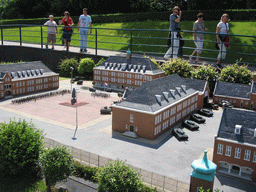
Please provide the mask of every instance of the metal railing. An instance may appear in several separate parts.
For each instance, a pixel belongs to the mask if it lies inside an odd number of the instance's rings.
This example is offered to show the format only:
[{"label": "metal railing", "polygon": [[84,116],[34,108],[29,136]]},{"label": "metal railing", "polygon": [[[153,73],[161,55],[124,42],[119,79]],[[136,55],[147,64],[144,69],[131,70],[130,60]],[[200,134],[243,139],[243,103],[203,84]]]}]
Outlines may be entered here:
[{"label": "metal railing", "polygon": [[[129,48],[132,53],[144,54],[163,57],[168,48],[167,43],[169,30],[158,29],[128,29],[106,28],[92,28],[93,32],[92,34],[88,36],[88,48],[95,49],[95,55],[98,55],[98,50],[106,50],[124,52],[126,52]],[[42,49],[46,43],[47,37],[46,26],[42,25],[0,25],[1,45],[4,45],[4,41],[10,41],[19,42],[20,46],[24,43],[31,43],[40,44]],[[231,38],[230,46],[226,52],[226,57],[223,61],[227,63],[234,63],[242,57],[242,63],[255,65],[256,61],[256,47],[255,43],[256,36],[229,34]],[[215,48],[216,38],[216,33],[206,32],[195,32],[204,34],[205,37],[203,41],[204,45],[200,58],[201,59],[215,62],[217,59],[217,55],[223,50],[218,50]],[[180,32],[186,44],[183,47],[183,55],[179,57],[189,58],[195,47],[194,40],[192,39],[194,31],[181,30]],[[80,47],[80,37],[79,32],[75,32],[78,27],[73,26],[73,32],[70,46],[75,47]],[[58,41],[62,41],[60,33],[57,37],[57,41],[56,45],[62,45]],[[58,26],[59,32],[64,26]],[[65,50],[69,49],[68,44]]]},{"label": "metal railing", "polygon": [[[155,186],[158,191],[162,191],[169,192],[167,191],[176,192],[188,192],[189,190],[189,184],[185,182],[162,175],[152,172],[136,167],[130,165],[130,167],[136,170],[140,175],[142,180],[145,184],[154,188]],[[108,158],[92,153],[83,150],[70,146],[65,145],[48,138],[44,138],[46,148],[50,148],[56,146],[66,146],[72,153],[74,160],[79,162],[84,165],[87,165],[92,167],[96,167],[100,168],[112,161],[115,161],[112,159]]]}]

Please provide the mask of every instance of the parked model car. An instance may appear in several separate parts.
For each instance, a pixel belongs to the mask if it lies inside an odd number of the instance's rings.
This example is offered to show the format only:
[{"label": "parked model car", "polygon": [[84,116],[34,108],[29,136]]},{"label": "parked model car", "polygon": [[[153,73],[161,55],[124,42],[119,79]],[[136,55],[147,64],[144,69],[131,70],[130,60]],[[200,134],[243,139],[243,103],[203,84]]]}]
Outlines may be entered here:
[{"label": "parked model car", "polygon": [[219,106],[223,107],[227,107],[232,108],[233,107],[231,103],[230,102],[226,100],[222,100],[219,104]]},{"label": "parked model car", "polygon": [[182,126],[183,126],[191,130],[198,130],[199,128],[199,127],[194,121],[190,120],[183,120],[182,122]]},{"label": "parked model car", "polygon": [[191,115],[190,119],[198,123],[204,123],[206,120],[200,115],[196,113],[195,113]]},{"label": "parked model car", "polygon": [[211,103],[207,103],[203,106],[210,109],[218,110],[219,106],[218,104]]},{"label": "parked model car", "polygon": [[89,88],[90,93],[91,92],[95,92],[97,90],[94,88]]},{"label": "parked model car", "polygon": [[101,114],[111,114],[112,109],[107,107],[106,105],[105,107],[101,108],[100,111]]},{"label": "parked model car", "polygon": [[186,140],[188,139],[188,137],[185,133],[181,128],[174,128],[172,131],[173,135],[179,140],[183,139]]},{"label": "parked model car", "polygon": [[209,109],[203,108],[199,110],[198,113],[204,116],[208,116],[209,117],[213,116],[213,112]]}]

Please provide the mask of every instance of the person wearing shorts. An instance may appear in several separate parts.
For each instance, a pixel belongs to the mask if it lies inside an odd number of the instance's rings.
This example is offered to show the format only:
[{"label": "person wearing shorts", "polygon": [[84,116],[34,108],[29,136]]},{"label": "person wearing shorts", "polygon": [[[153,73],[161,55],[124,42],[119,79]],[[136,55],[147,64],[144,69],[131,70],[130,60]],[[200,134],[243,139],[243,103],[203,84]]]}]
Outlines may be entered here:
[{"label": "person wearing shorts", "polygon": [[58,30],[56,22],[55,23],[53,15],[49,15],[49,20],[45,23],[43,24],[47,26],[47,35],[48,33],[47,38],[46,49],[48,49],[48,44],[52,42],[52,49],[54,49],[54,45],[56,42],[56,35],[58,32]]}]

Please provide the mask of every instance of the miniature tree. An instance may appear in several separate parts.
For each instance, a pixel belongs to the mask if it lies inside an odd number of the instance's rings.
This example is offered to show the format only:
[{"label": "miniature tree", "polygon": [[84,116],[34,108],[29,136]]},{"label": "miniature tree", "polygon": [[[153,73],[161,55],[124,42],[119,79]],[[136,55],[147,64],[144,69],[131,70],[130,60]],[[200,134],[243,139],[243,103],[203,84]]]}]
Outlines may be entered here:
[{"label": "miniature tree", "polygon": [[93,58],[83,58],[85,59],[81,59],[79,63],[78,72],[81,74],[83,74],[87,72],[88,73],[92,73],[93,71],[94,66],[95,68],[95,64],[93,60],[91,59]]},{"label": "miniature tree", "polygon": [[98,171],[96,175],[96,177],[98,181],[98,186],[97,191],[101,192],[102,191],[129,191],[133,192],[140,191],[140,190],[143,186],[139,175],[136,170],[135,170],[131,168],[124,162],[120,160],[115,160],[117,161],[111,162],[103,168]]},{"label": "miniature tree", "polygon": [[19,120],[18,122],[10,120],[10,123],[4,123],[0,124],[0,172],[8,176],[17,176],[27,172],[34,172],[39,159],[39,156],[43,149],[44,143],[43,138],[42,131],[36,128],[33,124],[29,123],[24,120],[23,121]]},{"label": "miniature tree", "polygon": [[69,58],[71,59],[67,59],[61,60],[60,69],[60,76],[63,77],[70,77],[71,75],[71,71],[70,67],[73,67],[74,71],[73,72],[74,77],[77,73],[77,71],[79,64],[78,60],[74,58]]},{"label": "miniature tree", "polygon": [[47,186],[47,191],[50,192],[51,190],[51,186],[53,186],[59,181],[61,181],[65,179],[73,173],[74,169],[74,161],[72,156],[69,151],[67,151],[66,147],[61,146],[57,146],[44,151],[40,158],[40,162],[42,166],[44,172],[46,184]]}]

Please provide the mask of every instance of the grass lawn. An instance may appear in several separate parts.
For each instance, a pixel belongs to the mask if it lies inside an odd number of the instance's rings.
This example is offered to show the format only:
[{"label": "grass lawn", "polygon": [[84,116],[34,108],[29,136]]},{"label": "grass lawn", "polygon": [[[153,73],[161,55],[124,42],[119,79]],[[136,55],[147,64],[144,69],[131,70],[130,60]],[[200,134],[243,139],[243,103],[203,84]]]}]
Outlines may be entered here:
[{"label": "grass lawn", "polygon": [[[97,45],[98,49],[105,49],[112,50],[122,51],[128,50],[131,39],[131,31],[121,30],[115,30],[118,29],[155,29],[160,30],[162,29],[169,30],[169,21],[146,21],[144,22],[111,23],[99,24],[93,24],[93,28],[105,28],[103,29],[97,29]],[[148,31],[138,30],[136,31],[132,31],[132,42],[133,44],[132,51],[145,53],[150,52],[154,52],[163,55],[167,50],[166,41],[167,43],[168,32],[158,31]],[[228,51],[233,52],[227,54],[226,60],[236,61],[243,57],[242,61],[254,63],[256,62],[256,56],[247,56],[241,55],[236,52],[247,53],[256,53],[256,42],[255,38],[232,36],[231,39],[232,43],[228,49]],[[230,34],[249,35],[256,34],[256,23],[252,21],[234,22],[230,21]],[[23,42],[37,43],[41,43],[41,31],[40,27],[22,27],[21,30]],[[190,55],[195,47],[192,37],[192,33],[182,33],[183,38],[187,40],[184,45],[183,54],[186,55]],[[19,41],[20,39],[18,28],[10,28],[3,30],[4,40]],[[201,55],[203,57],[217,58],[218,52],[214,47],[214,43],[210,42],[204,42],[204,49],[210,49],[210,51],[203,51]],[[205,25],[209,32],[216,32],[216,26],[219,21],[205,21]],[[73,46],[80,46],[80,36],[76,29],[74,29],[71,44]],[[194,21],[181,21],[181,30],[192,30]],[[92,48],[96,48],[95,37],[96,30],[93,30],[93,34],[88,36],[88,47]],[[211,34],[205,34],[205,41],[216,41],[216,36]],[[43,27],[43,41],[45,45],[47,36],[46,27]],[[57,44],[61,44],[61,34],[57,34]],[[237,44],[242,44],[253,45],[251,46],[242,46]],[[60,30],[62,27],[59,28],[59,32]]]}]

